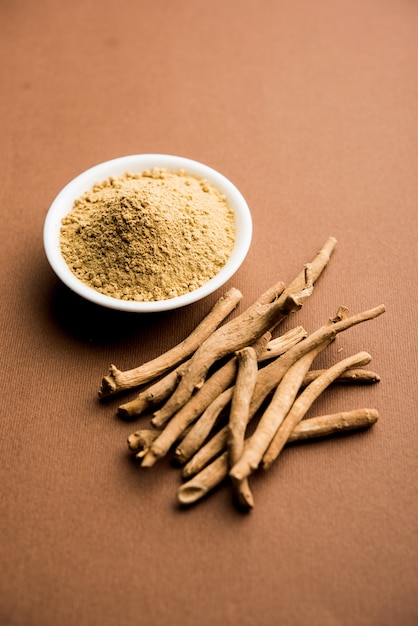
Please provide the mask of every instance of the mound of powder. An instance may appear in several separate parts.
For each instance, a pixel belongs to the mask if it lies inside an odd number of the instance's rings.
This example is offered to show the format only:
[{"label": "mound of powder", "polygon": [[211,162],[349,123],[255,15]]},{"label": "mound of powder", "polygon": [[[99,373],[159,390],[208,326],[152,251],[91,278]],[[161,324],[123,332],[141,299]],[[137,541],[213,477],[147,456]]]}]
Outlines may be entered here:
[{"label": "mound of powder", "polygon": [[60,236],[61,253],[73,273],[86,284],[104,294],[118,299],[138,301],[155,301],[172,298],[194,290],[215,276],[230,258],[235,239],[234,215],[224,195],[208,181],[191,175],[183,171],[173,172],[158,168],[138,174],[130,173],[95,184],[93,188],[76,200],[70,213],[63,217]]}]

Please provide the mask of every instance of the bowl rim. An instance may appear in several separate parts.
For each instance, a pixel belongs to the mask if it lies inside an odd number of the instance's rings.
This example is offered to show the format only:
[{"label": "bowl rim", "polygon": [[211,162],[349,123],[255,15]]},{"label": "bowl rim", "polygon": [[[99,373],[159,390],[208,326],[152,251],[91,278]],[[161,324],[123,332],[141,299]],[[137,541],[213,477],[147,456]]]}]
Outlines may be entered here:
[{"label": "bowl rim", "polygon": [[[253,231],[252,217],[248,204],[240,191],[227,177],[211,167],[193,159],[174,155],[153,153],[127,155],[99,163],[82,172],[65,185],[57,195],[48,209],[44,222],[43,233],[44,250],[50,266],[61,281],[71,290],[83,298],[100,306],[121,311],[141,313],[153,313],[171,310],[186,306],[207,297],[225,284],[238,270],[248,253],[251,243]],[[92,188],[95,183],[101,182],[111,176],[121,176],[128,172],[132,173],[154,168],[159,167],[173,171],[184,170],[188,173],[208,180],[216,186],[226,197],[235,217],[236,239],[230,258],[217,274],[202,286],[191,292],[165,300],[141,302],[117,299],[101,293],[84,283],[73,274],[61,254],[59,242],[59,237],[62,219],[71,210],[74,201],[84,193]]]}]

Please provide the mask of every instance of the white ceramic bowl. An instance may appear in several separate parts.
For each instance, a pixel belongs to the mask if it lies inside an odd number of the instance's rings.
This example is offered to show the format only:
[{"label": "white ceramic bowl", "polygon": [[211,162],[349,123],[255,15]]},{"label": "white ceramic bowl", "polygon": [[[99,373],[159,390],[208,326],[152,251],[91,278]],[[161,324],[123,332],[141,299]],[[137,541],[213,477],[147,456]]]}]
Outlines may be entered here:
[{"label": "white ceramic bowl", "polygon": [[[123,311],[148,313],[164,311],[179,308],[197,301],[209,295],[225,284],[236,272],[244,260],[250,247],[252,235],[252,222],[250,210],[244,198],[237,188],[224,176],[215,170],[199,162],[178,156],[159,154],[140,154],[121,157],[96,165],[79,175],[66,185],[54,200],[46,215],[43,234],[45,252],[51,267],[66,286],[82,297],[92,302],[105,307]],[[126,172],[137,173],[155,167],[159,167],[174,171],[182,169],[191,174],[209,180],[225,195],[235,215],[236,238],[234,247],[230,258],[217,275],[202,286],[189,293],[166,300],[147,302],[125,301],[101,294],[78,279],[70,269],[61,254],[60,247],[60,231],[62,218],[70,212],[76,199],[92,188],[95,183],[103,181],[112,176],[123,176]]]}]

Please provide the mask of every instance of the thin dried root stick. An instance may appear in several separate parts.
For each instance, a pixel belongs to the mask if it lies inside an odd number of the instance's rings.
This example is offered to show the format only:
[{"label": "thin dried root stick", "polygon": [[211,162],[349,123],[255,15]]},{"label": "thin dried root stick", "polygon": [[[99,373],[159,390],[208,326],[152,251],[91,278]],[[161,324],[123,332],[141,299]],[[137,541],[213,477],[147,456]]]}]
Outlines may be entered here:
[{"label": "thin dried root stick", "polygon": [[[208,378],[205,383],[190,399],[172,418],[165,426],[158,437],[152,444],[148,452],[144,457],[142,464],[143,467],[152,467],[158,459],[166,455],[170,449],[178,440],[184,432],[223,391],[230,387],[236,377],[237,365],[237,358],[234,356]],[[253,346],[257,355],[265,350],[266,345],[271,338],[270,333],[265,333]],[[153,425],[161,428],[161,415],[157,412],[152,421]]]},{"label": "thin dried root stick", "polygon": [[[238,370],[231,403],[231,407],[228,425],[228,441],[227,441],[229,465],[232,468],[242,455],[244,448],[244,442],[246,429],[248,421],[249,407],[256,380],[258,368],[257,361],[257,356],[253,348],[247,347],[237,352]],[[239,480],[232,479],[234,490],[239,504],[247,510],[253,508],[254,504],[253,497],[247,479]]]},{"label": "thin dried root stick", "polygon": [[307,336],[307,332],[301,325],[292,329],[280,336],[270,341],[267,346],[265,352],[257,359],[260,363],[280,356]]},{"label": "thin dried root stick", "polygon": [[[288,301],[294,300],[296,308],[300,308],[312,291],[312,285],[314,285],[328,264],[329,260],[337,242],[335,238],[331,236],[327,240],[314,258],[296,277],[286,288],[280,296],[279,301],[283,308],[283,315],[277,317],[276,327],[286,315],[286,308],[289,306]],[[307,277],[309,279],[310,287],[307,283]]]},{"label": "thin dried root stick", "polygon": [[[315,439],[338,433],[348,432],[363,429],[371,426],[379,419],[378,410],[365,408],[350,411],[304,419],[296,426],[288,438],[287,443],[291,443],[306,440]],[[197,474],[179,487],[177,494],[178,501],[185,506],[194,504],[206,496],[226,479],[229,471],[228,452],[225,451]]]},{"label": "thin dried root stick", "polygon": [[155,422],[153,417],[153,425],[160,429],[159,435],[153,442],[143,459],[142,466],[147,468],[153,466],[157,460],[166,455],[171,448],[180,438],[185,429],[197,419],[207,407],[212,403],[215,398],[231,385],[236,372],[236,358],[229,361],[211,376],[200,390],[193,395],[190,399],[167,423]]},{"label": "thin dried root stick", "polygon": [[[333,383],[350,384],[371,384],[379,382],[381,379],[379,375],[373,371],[359,368],[351,368],[340,375]],[[301,386],[306,386],[309,384],[326,370],[322,369],[320,370],[310,370],[306,375]]]},{"label": "thin dried root stick", "polygon": [[[259,371],[250,408],[250,418],[252,418],[265,400],[278,385],[287,371],[298,359],[324,341],[335,337],[337,333],[344,331],[355,325],[376,318],[386,311],[384,304],[352,316],[341,319],[337,322],[328,323],[310,335],[283,355]],[[207,442],[201,448],[190,460],[183,469],[183,476],[188,477],[196,473],[222,451],[225,446],[226,438],[226,427],[224,427]]]},{"label": "thin dried root stick", "polygon": [[235,472],[245,478],[258,468],[264,454],[274,438],[276,432],[290,410],[297,396],[304,378],[313,361],[330,343],[330,338],[303,356],[290,367],[277,387],[269,404],[260,419],[254,432],[247,441],[245,451],[232,469],[231,476],[235,477]]},{"label": "thin dried root stick", "polygon": [[297,276],[286,289],[284,285],[277,289],[276,299],[266,304],[263,295],[242,314],[216,330],[198,349],[192,357],[190,365],[175,391],[166,403],[160,410],[164,420],[169,418],[184,405],[192,395],[195,389],[202,385],[209,369],[217,359],[221,358],[252,343],[265,332],[274,328],[290,313],[300,308],[311,293],[314,284],[327,265],[336,243],[335,237],[330,237],[310,264],[305,265],[303,272]]},{"label": "thin dried root stick", "polygon": [[[301,421],[313,403],[330,384],[343,372],[352,367],[358,367],[368,364],[371,360],[371,355],[364,351],[349,357],[335,364],[322,374],[305,389],[296,400],[286,418],[277,431],[269,447],[263,456],[262,465],[263,469],[268,469],[278,457],[295,426]],[[237,464],[232,471],[235,477],[242,477],[242,474],[247,475]]]},{"label": "thin dried root stick", "polygon": [[123,419],[127,421],[138,418],[142,413],[155,407],[163,402],[171,395],[178,384],[181,377],[184,373],[190,360],[187,360],[176,369],[172,371],[143,391],[140,392],[137,397],[130,401],[119,406],[118,409],[118,415]]},{"label": "thin dried root stick", "polygon": [[378,420],[379,416],[377,409],[362,408],[349,411],[344,411],[333,414],[304,419],[293,429],[287,441],[288,443],[305,440],[309,440],[327,436],[342,432],[361,429],[372,425]]},{"label": "thin dried root stick", "polygon": [[192,333],[181,342],[166,352],[134,369],[123,371],[118,370],[114,365],[110,366],[109,374],[103,378],[98,396],[103,398],[126,389],[137,387],[147,383],[164,374],[190,356],[206,338],[210,336],[227,316],[232,312],[242,298],[242,294],[237,288],[232,288],[219,299],[209,313],[192,332]]}]

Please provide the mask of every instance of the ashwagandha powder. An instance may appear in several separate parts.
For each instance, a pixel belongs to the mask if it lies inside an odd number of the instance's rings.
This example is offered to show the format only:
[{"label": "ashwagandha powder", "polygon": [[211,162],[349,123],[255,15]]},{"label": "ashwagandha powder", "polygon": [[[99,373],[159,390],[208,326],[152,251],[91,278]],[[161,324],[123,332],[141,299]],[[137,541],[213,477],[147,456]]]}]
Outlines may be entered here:
[{"label": "ashwagandha powder", "polygon": [[120,177],[112,177],[94,185],[92,189],[76,200],[71,211],[62,220],[60,241],[62,255],[73,273],[86,284],[104,294],[118,299],[138,301],[155,301],[172,298],[194,290],[208,281],[217,274],[230,258],[235,239],[234,215],[224,195],[211,183],[182,171],[174,172],[159,168],[137,174],[129,172]]}]

